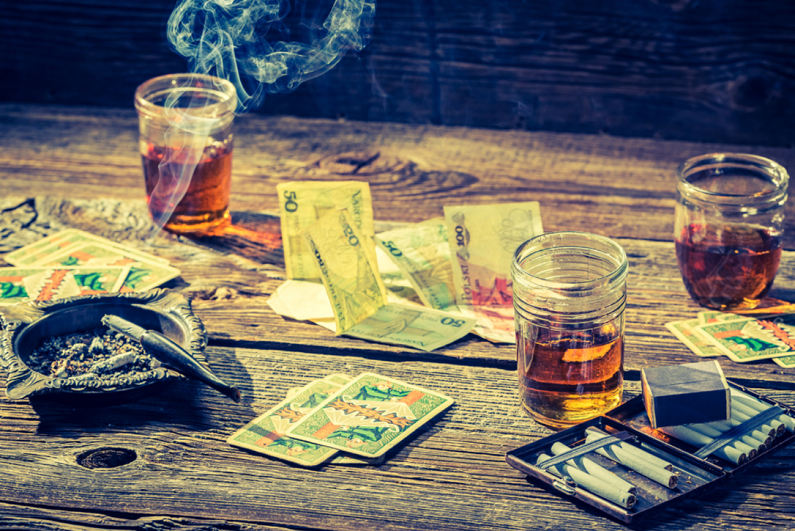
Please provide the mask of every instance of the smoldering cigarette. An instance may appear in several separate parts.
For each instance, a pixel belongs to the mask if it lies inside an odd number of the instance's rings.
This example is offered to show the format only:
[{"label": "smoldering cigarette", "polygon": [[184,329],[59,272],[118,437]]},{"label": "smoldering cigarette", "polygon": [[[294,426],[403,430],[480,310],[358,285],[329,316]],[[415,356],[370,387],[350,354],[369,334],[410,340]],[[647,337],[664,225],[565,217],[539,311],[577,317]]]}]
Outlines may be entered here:
[{"label": "smoldering cigarette", "polygon": [[[636,487],[593,461],[585,457],[581,456],[565,461],[569,465],[578,468],[583,471],[622,490],[635,494],[636,492]],[[552,445],[551,449],[553,454],[558,455],[571,451],[571,448],[561,443],[557,442]]]},{"label": "smoldering cigarette", "polygon": [[[733,403],[738,402],[755,410],[759,413],[763,412],[775,406],[762,402],[748,395],[742,394],[738,391],[732,390],[732,397]],[[786,430],[792,433],[795,432],[795,419],[784,413],[783,413],[775,419],[785,425]]]},{"label": "smoldering cigarette", "polygon": [[[683,426],[670,426],[672,427],[657,428],[662,432],[695,446],[702,447],[712,443],[712,439],[704,435]],[[735,464],[740,465],[744,464],[748,459],[747,455],[733,447],[727,445],[713,452],[715,455]]]},{"label": "smoldering cigarette", "polygon": [[90,368],[88,372],[96,373],[100,373],[112,370],[134,362],[137,356],[133,353],[121,353],[93,364]]},{"label": "smoldering cigarette", "polygon": [[[562,463],[547,469],[552,473],[562,478],[568,476],[580,487],[627,509],[633,508],[637,500],[636,496],[630,493],[593,476],[574,467]],[[553,457],[542,453],[538,458],[537,464],[541,464]]]},{"label": "smoldering cigarette", "polygon": [[[722,436],[722,432],[703,424],[691,424],[686,426],[688,428],[708,437],[713,440]],[[737,449],[746,454],[749,459],[754,459],[758,453],[758,444],[754,446],[749,445],[740,440],[735,439],[730,444]]]},{"label": "smoldering cigarette", "polygon": [[[735,411],[750,418],[759,414],[759,411],[743,404],[738,401],[737,403],[732,403],[732,415]],[[781,435],[786,429],[786,425],[778,420],[773,419],[767,424],[776,430],[776,436]]]},{"label": "smoldering cigarette", "polygon": [[[672,489],[676,487],[678,479],[677,475],[671,471],[653,465],[627,452],[617,444],[613,444],[594,450],[598,453],[662,485]],[[591,443],[601,438],[595,434],[588,434],[586,438],[586,443]]]},{"label": "smoldering cigarette", "polygon": [[[618,446],[628,453],[656,467],[666,469],[664,470],[673,471],[673,465],[657,456],[630,444],[622,441],[623,442],[617,442],[610,445],[612,447]],[[592,426],[585,429],[587,436],[592,436],[600,438],[610,437],[610,435],[596,427]]]}]

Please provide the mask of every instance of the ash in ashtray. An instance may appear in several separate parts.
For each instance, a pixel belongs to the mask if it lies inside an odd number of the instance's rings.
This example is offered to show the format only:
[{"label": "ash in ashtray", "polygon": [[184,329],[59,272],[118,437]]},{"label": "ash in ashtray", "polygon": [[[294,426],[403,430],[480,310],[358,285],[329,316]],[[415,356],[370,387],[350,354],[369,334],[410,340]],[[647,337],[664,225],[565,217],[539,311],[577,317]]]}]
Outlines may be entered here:
[{"label": "ash in ashtray", "polygon": [[117,376],[147,372],[161,366],[160,362],[145,352],[139,343],[121,334],[105,328],[99,328],[90,332],[48,337],[30,355],[28,365],[32,370],[52,377],[86,379],[109,379]]}]

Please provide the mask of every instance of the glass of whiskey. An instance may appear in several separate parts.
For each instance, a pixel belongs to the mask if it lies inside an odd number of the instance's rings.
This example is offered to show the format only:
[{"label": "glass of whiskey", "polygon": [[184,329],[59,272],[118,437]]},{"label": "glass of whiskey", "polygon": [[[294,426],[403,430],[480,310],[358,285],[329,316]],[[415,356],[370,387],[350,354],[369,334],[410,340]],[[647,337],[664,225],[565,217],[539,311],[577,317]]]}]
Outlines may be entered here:
[{"label": "glass of whiskey", "polygon": [[232,127],[238,102],[235,86],[226,80],[203,74],[171,74],[150,79],[139,86],[135,93],[135,106],[139,116],[139,149],[142,160],[148,208],[155,224],[173,233],[207,235],[220,231],[231,223],[229,207],[233,145]]},{"label": "glass of whiskey", "polygon": [[579,232],[554,232],[541,235],[527,241],[518,248],[512,262],[513,296],[517,342],[517,364],[521,405],[530,417],[547,426],[559,429],[583,422],[608,411],[621,403],[623,387],[624,319],[628,265],[625,252],[617,243],[603,236]]},{"label": "glass of whiskey", "polygon": [[755,308],[768,293],[778,270],[782,249],[784,208],[787,198],[788,174],[782,166],[767,158],[747,154],[717,153],[691,158],[677,168],[677,198],[674,235],[677,260],[686,289],[695,302],[705,307],[722,311]]}]

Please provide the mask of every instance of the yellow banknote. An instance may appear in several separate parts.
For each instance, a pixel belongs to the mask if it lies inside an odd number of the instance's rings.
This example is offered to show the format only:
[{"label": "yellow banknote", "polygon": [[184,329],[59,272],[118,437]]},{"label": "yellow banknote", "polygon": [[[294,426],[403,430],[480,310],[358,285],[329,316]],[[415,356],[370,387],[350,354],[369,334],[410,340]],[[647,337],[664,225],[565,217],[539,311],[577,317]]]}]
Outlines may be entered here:
[{"label": "yellow banknote", "polygon": [[374,246],[371,239],[374,233],[372,202],[368,183],[353,181],[326,182],[320,181],[284,183],[277,185],[280,210],[282,238],[287,278],[310,280],[320,278],[320,274],[306,242],[301,236],[301,231],[338,208],[344,208],[348,210],[355,225],[366,238],[365,245]]},{"label": "yellow banknote", "polygon": [[306,228],[302,234],[307,243],[312,257],[319,269],[322,281],[328,293],[335,316],[337,334],[341,334],[373,314],[387,302],[387,293],[377,269],[374,250],[366,243],[369,239],[359,231],[347,209],[340,209],[332,212]]}]

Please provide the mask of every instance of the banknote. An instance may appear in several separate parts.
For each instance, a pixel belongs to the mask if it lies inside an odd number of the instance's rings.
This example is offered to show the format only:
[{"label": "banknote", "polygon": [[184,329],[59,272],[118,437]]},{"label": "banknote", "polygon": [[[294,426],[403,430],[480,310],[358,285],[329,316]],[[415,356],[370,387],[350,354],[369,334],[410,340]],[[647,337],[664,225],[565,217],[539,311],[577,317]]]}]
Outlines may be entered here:
[{"label": "banknote", "polygon": [[347,208],[355,225],[366,238],[362,243],[368,246],[374,246],[371,239],[374,233],[372,202],[368,182],[344,181],[333,182],[313,181],[284,183],[277,185],[281,219],[282,238],[287,278],[310,280],[320,278],[320,273],[310,252],[308,244],[301,236],[301,232],[316,221],[339,208]]},{"label": "banknote", "polygon": [[337,334],[341,334],[373,314],[387,302],[386,289],[377,271],[375,253],[364,241],[365,237],[356,227],[350,213],[345,209],[333,211],[305,229],[302,233],[307,242],[313,259],[319,267],[323,283],[330,299],[335,318]]},{"label": "banknote", "polygon": [[543,233],[539,202],[530,202],[486,205],[444,206],[444,212],[447,225],[449,246],[453,257],[452,266],[456,300],[459,305],[512,307],[512,284],[510,271],[513,255],[519,245],[531,238]]},{"label": "banknote", "polygon": [[[333,212],[305,229],[303,233],[322,274],[322,279],[330,300],[335,319],[335,330],[337,334],[344,334],[368,340],[408,346],[424,350],[432,350],[456,340],[467,334],[474,324],[475,320],[424,307],[388,303],[388,296],[377,269],[374,253],[366,246],[360,244],[363,238],[346,209]],[[312,320],[323,325],[323,319]]]},{"label": "banknote", "polygon": [[425,351],[431,351],[462,338],[471,331],[475,323],[474,319],[424,307],[395,304],[388,304],[381,307],[372,315],[345,331],[345,335],[371,341],[413,347]]},{"label": "banknote", "polygon": [[388,255],[403,273],[421,300],[426,306],[437,309],[444,309],[456,304],[452,265],[446,225],[443,219],[432,223],[424,223],[375,235],[375,244]]}]

